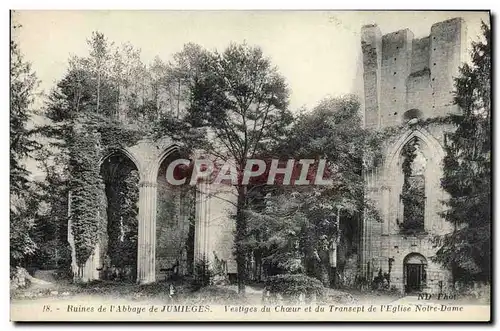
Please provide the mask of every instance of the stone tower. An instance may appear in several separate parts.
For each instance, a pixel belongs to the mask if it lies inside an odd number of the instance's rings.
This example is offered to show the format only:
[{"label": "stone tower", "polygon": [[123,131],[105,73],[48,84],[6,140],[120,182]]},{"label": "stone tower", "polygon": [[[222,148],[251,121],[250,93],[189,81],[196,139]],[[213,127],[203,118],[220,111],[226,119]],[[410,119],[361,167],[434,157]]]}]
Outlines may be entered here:
[{"label": "stone tower", "polygon": [[[437,249],[431,240],[434,235],[448,232],[452,229],[438,214],[444,209],[441,201],[446,198],[445,193],[440,187],[444,151],[445,133],[453,129],[437,119],[457,110],[453,102],[453,77],[457,77],[459,65],[466,60],[466,27],[463,19],[456,18],[434,24],[428,36],[417,39],[408,28],[383,35],[377,25],[367,25],[362,28],[361,41],[363,59],[364,109],[365,127],[388,133],[383,145],[383,161],[365,173],[365,190],[367,198],[373,202],[380,218],[364,216],[360,249],[360,270],[367,281],[372,281],[381,272],[391,285],[404,292],[439,292],[450,284],[451,273],[431,260]],[[412,160],[406,163],[408,149],[412,151]],[[410,205],[407,200],[413,198],[416,202]]]}]

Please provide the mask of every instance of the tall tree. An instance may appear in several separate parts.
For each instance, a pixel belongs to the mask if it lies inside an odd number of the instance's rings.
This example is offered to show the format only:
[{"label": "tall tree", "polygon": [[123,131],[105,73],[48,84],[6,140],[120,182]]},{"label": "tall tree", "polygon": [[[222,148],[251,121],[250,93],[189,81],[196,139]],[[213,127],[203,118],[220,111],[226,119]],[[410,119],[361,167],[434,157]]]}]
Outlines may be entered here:
[{"label": "tall tree", "polygon": [[[281,158],[327,160],[325,173],[332,182],[328,185],[317,185],[294,186],[272,190],[268,187],[262,189],[266,198],[259,200],[264,202],[264,209],[258,199],[252,205],[252,216],[250,226],[253,232],[248,244],[260,247],[271,247],[260,252],[265,260],[272,261],[276,265],[287,265],[296,269],[297,256],[302,256],[302,271],[322,281],[324,285],[329,286],[334,276],[330,267],[335,261],[331,260],[337,245],[354,243],[359,219],[368,204],[364,201],[362,172],[363,168],[363,157],[370,134],[362,128],[362,123],[359,114],[359,103],[356,97],[350,95],[338,98],[329,98],[322,100],[310,113],[300,113],[291,129],[287,140],[276,149]],[[273,225],[273,232],[267,234],[262,222]],[[290,240],[295,241],[298,245],[291,245]],[[285,272],[286,268],[278,268]]]},{"label": "tall tree", "polygon": [[96,112],[98,113],[100,109],[101,94],[101,90],[102,82],[106,77],[110,73],[108,73],[110,58],[111,57],[108,42],[104,35],[99,32],[93,32],[91,39],[87,40],[87,42],[90,48],[90,55],[89,62],[94,75],[96,79]]},{"label": "tall tree", "polygon": [[35,219],[35,232],[33,238],[38,247],[36,253],[31,260],[31,265],[39,267],[44,266],[50,266],[67,272],[71,263],[71,254],[67,240],[68,202],[68,174],[65,168],[60,166],[64,162],[57,159],[58,155],[53,152],[49,146],[38,151],[36,156],[45,174],[44,180],[39,183],[40,193],[38,197],[41,208],[39,208],[39,213]]},{"label": "tall tree", "polygon": [[159,120],[159,111],[166,106],[164,101],[164,97],[166,90],[165,82],[167,74],[167,66],[157,55],[149,66],[150,75],[151,81],[151,101],[152,105],[156,108],[157,112],[152,120]]},{"label": "tall tree", "polygon": [[455,95],[454,100],[461,113],[449,117],[456,126],[456,131],[447,135],[445,150],[446,154],[444,161],[444,175],[440,183],[449,196],[445,218],[454,228],[451,233],[437,238],[441,247],[436,254],[436,260],[453,269],[455,280],[490,280],[491,246],[491,95],[491,34],[490,29],[484,22],[482,26],[483,33],[482,40],[472,43],[472,63],[460,66],[460,74],[455,80]]},{"label": "tall tree", "polygon": [[[224,161],[233,161],[238,172],[242,172],[248,160],[269,150],[279,141],[284,138],[285,128],[292,122],[292,116],[288,109],[289,92],[284,79],[272,65],[270,60],[264,56],[261,49],[244,44],[231,44],[223,53],[203,51],[195,47],[190,48],[194,53],[188,52],[186,58],[189,65],[195,65],[191,72],[189,88],[190,95],[186,116],[182,119],[172,116],[166,117],[162,122],[163,133],[184,141],[185,145],[202,149],[206,153]],[[240,182],[235,188],[237,198],[235,219],[236,225],[235,245],[239,293],[245,293],[246,267],[247,252],[243,243],[247,236],[247,186]],[[206,135],[195,135],[201,129],[206,129]],[[192,137],[202,138],[196,140]]]},{"label": "tall tree", "polygon": [[39,84],[35,73],[32,71],[30,63],[24,61],[18,45],[14,41],[10,41],[10,54],[11,58],[10,75],[11,84],[10,89],[10,174],[11,191],[19,192],[24,189],[27,182],[28,172],[24,164],[25,158],[31,155],[31,153],[40,146],[33,137],[33,131],[28,127],[28,123],[32,118],[33,112],[32,108],[36,90]]},{"label": "tall tree", "polygon": [[196,78],[200,75],[200,71],[204,65],[203,60],[205,57],[206,53],[200,45],[189,43],[184,45],[183,50],[175,54],[173,60],[169,65],[165,82],[170,93],[171,97],[171,110],[175,116],[180,117],[185,109],[189,106],[190,94],[194,86]]},{"label": "tall tree", "polygon": [[[26,168],[26,161],[40,145],[36,141],[29,123],[32,118],[34,98],[39,82],[29,63],[24,60],[18,45],[14,41],[10,41],[10,48],[11,63],[10,68],[10,188],[11,201],[10,212],[11,263],[18,264],[26,257],[34,253],[36,246],[31,237],[31,233],[38,206],[36,195],[37,190],[29,178],[30,173]],[[14,30],[20,26],[13,26]]]}]

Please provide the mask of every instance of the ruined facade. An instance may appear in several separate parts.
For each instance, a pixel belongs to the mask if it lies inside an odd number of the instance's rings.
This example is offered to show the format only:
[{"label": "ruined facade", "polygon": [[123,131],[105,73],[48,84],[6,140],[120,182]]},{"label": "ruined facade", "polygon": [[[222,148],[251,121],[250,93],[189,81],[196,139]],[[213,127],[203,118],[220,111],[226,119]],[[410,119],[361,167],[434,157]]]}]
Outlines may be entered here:
[{"label": "ruined facade", "polygon": [[436,119],[457,111],[456,106],[452,104],[453,78],[457,76],[460,64],[466,60],[466,26],[462,19],[456,18],[434,24],[428,36],[416,39],[410,30],[406,29],[382,35],[380,29],[375,25],[363,26],[361,43],[363,60],[364,115],[366,128],[388,132],[383,145],[383,162],[365,173],[366,197],[376,205],[380,218],[365,216],[362,226],[359,267],[362,274],[369,282],[382,273],[391,285],[404,292],[438,292],[450,285],[451,272],[431,260],[437,249],[432,240],[433,236],[451,231],[451,227],[440,215],[444,207],[441,201],[447,197],[440,186],[444,153],[445,134],[453,129]]},{"label": "ruined facade", "polygon": [[[116,151],[99,161],[103,165],[109,162],[113,169],[121,170],[126,166],[137,173],[139,190],[138,194],[136,234],[136,262],[126,267],[136,269],[131,271],[133,281],[143,284],[166,280],[174,274],[182,276],[192,274],[194,264],[203,258],[213,265],[215,262],[224,263],[226,274],[236,272],[232,254],[234,222],[230,219],[229,211],[233,206],[227,200],[220,188],[202,182],[195,186],[175,187],[167,184],[165,178],[165,170],[170,162],[177,157],[178,146],[166,139],[161,141],[143,140],[131,147]],[[103,237],[97,244],[93,253],[84,266],[76,266],[75,251],[71,223],[68,228],[68,240],[72,249],[73,271],[80,281],[85,282],[98,279],[108,279],[107,273],[111,272],[115,266],[109,262],[109,255],[120,240],[111,243],[109,230],[103,232]],[[118,210],[110,211],[112,202],[108,194],[108,223]],[[103,179],[112,181],[118,178],[105,175]]]},{"label": "ruined facade", "polygon": [[[431,121],[458,110],[452,103],[453,77],[457,76],[459,65],[466,60],[466,29],[464,20],[458,18],[434,24],[428,36],[416,39],[410,30],[406,29],[383,35],[375,24],[362,27],[363,106],[365,126],[371,129],[392,132],[383,143],[383,162],[365,173],[365,190],[367,198],[374,203],[379,215],[377,219],[366,215],[349,245],[339,247],[336,258],[341,262],[346,284],[353,285],[356,274],[371,283],[381,272],[390,285],[403,292],[423,291],[438,292],[450,285],[451,272],[431,260],[437,248],[432,241],[433,236],[451,231],[450,225],[440,215],[444,208],[442,202],[447,197],[440,186],[444,153],[445,134],[453,128],[438,121]],[[226,202],[231,194],[204,183],[198,184],[195,194],[190,198],[181,189],[169,186],[165,180],[165,169],[174,158],[178,147],[168,140],[158,141],[143,140],[134,146],[117,152],[127,159],[128,167],[138,172],[137,258],[136,279],[138,283],[150,283],[167,279],[173,270],[182,275],[191,273],[194,261],[206,257],[216,269],[222,268],[224,273],[236,273],[236,267],[232,253],[234,224],[229,215],[234,206]],[[80,278],[85,281],[103,278],[107,241],[102,239],[80,273]],[[100,161],[105,164],[111,155]],[[68,234],[71,243],[71,225]],[[355,238],[360,231],[359,241]]]}]

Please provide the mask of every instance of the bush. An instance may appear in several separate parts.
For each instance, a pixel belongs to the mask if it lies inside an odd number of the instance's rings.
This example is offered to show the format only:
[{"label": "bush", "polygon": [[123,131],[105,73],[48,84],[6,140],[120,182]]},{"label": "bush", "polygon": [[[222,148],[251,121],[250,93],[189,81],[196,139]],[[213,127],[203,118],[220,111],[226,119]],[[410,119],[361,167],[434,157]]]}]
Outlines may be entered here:
[{"label": "bush", "polygon": [[194,293],[192,298],[195,303],[200,304],[246,304],[246,299],[238,294],[237,291],[230,289],[222,287],[214,286],[207,286]]},{"label": "bush", "polygon": [[378,275],[373,279],[371,287],[372,287],[372,290],[389,290],[390,286],[390,275],[387,273],[382,273],[382,269],[379,269]]},{"label": "bush", "polygon": [[25,288],[29,287],[31,283],[30,280],[30,276],[28,272],[24,268],[20,267],[10,267],[10,283],[11,289],[24,288]]},{"label": "bush", "polygon": [[490,304],[491,294],[491,284],[482,282],[477,282],[465,283],[457,282],[452,289],[448,289],[445,293],[453,294],[457,295],[461,299],[469,301],[471,300],[480,302],[486,304]]},{"label": "bush", "polygon": [[275,297],[278,294],[282,296],[285,301],[297,301],[301,295],[305,295],[306,298],[310,299],[315,296],[319,297],[323,297],[326,290],[318,279],[307,276],[303,274],[284,274],[268,277],[265,283],[265,291],[270,291],[271,296]]}]

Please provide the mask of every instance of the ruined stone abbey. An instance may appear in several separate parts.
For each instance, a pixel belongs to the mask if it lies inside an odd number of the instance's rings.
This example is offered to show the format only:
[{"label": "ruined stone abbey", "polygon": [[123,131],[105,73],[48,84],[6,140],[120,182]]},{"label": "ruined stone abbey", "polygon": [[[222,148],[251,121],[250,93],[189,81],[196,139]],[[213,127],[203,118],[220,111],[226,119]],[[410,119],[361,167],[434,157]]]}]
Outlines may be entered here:
[{"label": "ruined stone abbey", "polygon": [[[444,209],[441,201],[447,197],[440,186],[446,132],[452,129],[446,125],[433,120],[457,110],[452,103],[453,77],[457,75],[459,66],[466,59],[466,29],[464,20],[457,18],[434,24],[428,36],[416,39],[409,29],[383,34],[375,24],[362,27],[361,45],[363,64],[363,104],[365,127],[377,130],[393,129],[393,134],[388,136],[384,143],[384,162],[365,174],[366,194],[379,211],[380,219],[365,218],[359,225],[354,262],[345,268],[352,268],[356,276],[371,281],[380,273],[389,275],[389,284],[404,292],[421,291],[438,292],[450,284],[450,272],[431,260],[437,248],[432,241],[434,235],[450,231],[450,226],[438,215]],[[195,194],[177,191],[165,182],[165,169],[176,155],[177,146],[166,140],[160,142],[142,141],[136,145],[112,154],[101,160],[105,180],[114,181],[123,169],[131,169],[137,172],[139,189],[137,227],[137,283],[148,283],[165,279],[174,268],[181,274],[192,272],[194,260],[203,256],[213,263],[218,263],[225,273],[236,273],[233,255],[233,222],[228,218],[231,205],[211,195],[208,184],[200,184]],[[101,279],[106,268],[106,253],[111,249],[103,239],[79,274],[82,280]],[[409,195],[422,197],[410,205],[402,198]],[[413,155],[411,162],[405,162],[407,145],[411,147]],[[172,202],[174,207],[170,208],[170,214],[165,212],[165,204]],[[71,225],[67,234],[71,245]]]}]

